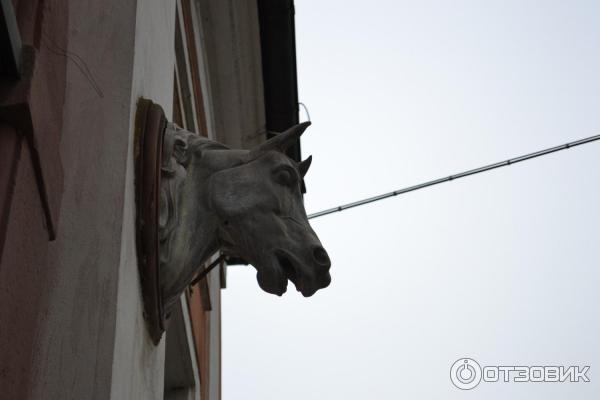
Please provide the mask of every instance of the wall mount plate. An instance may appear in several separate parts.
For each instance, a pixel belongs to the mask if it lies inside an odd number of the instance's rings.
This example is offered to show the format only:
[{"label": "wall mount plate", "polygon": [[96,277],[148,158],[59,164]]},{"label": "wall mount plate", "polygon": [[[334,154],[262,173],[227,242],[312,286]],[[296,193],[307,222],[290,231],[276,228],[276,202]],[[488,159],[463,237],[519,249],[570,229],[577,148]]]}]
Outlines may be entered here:
[{"label": "wall mount plate", "polygon": [[144,315],[150,335],[154,344],[158,344],[166,327],[166,318],[162,301],[159,268],[160,264],[159,221],[161,166],[163,139],[167,121],[163,108],[147,99],[140,98],[137,106],[134,136],[136,211],[136,235],[138,263],[144,307]]}]

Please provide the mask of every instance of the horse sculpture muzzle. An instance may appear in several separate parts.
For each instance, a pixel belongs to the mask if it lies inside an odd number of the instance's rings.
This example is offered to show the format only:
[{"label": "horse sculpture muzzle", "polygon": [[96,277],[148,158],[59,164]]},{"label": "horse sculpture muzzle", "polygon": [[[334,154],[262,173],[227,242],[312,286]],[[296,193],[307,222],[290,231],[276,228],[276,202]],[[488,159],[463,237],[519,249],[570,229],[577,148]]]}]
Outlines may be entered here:
[{"label": "horse sculpture muzzle", "polygon": [[[262,226],[260,222],[254,220],[252,224],[241,221],[229,222],[223,235],[228,244],[225,248],[225,252],[232,254],[242,254],[245,259],[256,268],[258,285],[266,292],[280,296],[287,292],[288,280],[295,285],[296,290],[306,297],[312,296],[317,290],[327,287],[331,283],[330,269],[331,263],[327,253],[306,222],[304,227],[294,222],[292,226],[287,226],[285,219],[278,221],[281,227],[279,234],[271,237],[254,234],[256,226]],[[292,239],[300,236],[304,238],[300,241]],[[239,243],[233,246],[233,242]]]},{"label": "horse sculpture muzzle", "polygon": [[260,269],[258,276],[259,284],[264,291],[280,295],[286,292],[287,288],[287,280],[291,281],[295,286],[297,291],[301,292],[303,296],[308,297],[312,296],[317,290],[327,287],[331,281],[331,277],[329,271],[331,264],[328,256],[325,250],[320,245],[309,249],[308,256],[301,259],[284,250],[279,249],[274,251],[274,263],[283,273],[283,281],[273,290],[263,281],[261,282]]}]

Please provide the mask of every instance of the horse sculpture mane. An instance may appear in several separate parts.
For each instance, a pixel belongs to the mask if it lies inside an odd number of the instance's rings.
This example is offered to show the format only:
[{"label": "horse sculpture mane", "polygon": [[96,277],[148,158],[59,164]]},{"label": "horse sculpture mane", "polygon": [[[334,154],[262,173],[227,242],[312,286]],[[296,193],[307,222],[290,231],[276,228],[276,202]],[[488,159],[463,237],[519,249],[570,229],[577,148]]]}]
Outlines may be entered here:
[{"label": "horse sculpture mane", "polygon": [[170,262],[172,249],[171,242],[174,231],[179,224],[180,220],[178,191],[187,176],[187,169],[193,157],[201,158],[203,150],[213,150],[230,149],[226,146],[180,128],[176,125],[169,123],[166,128],[163,145],[163,156],[161,162],[160,210],[159,219],[159,240],[161,245],[160,260],[161,269]]}]

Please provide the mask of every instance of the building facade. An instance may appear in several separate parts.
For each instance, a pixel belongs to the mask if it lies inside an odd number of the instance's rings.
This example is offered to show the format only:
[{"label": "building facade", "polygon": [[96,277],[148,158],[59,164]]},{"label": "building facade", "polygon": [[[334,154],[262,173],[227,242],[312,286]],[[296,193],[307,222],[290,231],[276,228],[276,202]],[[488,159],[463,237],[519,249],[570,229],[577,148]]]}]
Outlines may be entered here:
[{"label": "building facade", "polygon": [[[145,327],[136,253],[133,135],[137,100],[143,96],[161,105],[171,120],[188,130],[237,148],[249,148],[266,140],[269,131],[281,131],[298,122],[298,115],[293,2],[284,0],[172,0],[90,1],[82,0],[1,0],[0,40],[0,386],[6,399],[221,399],[221,291],[226,285],[226,265],[220,266],[184,294],[171,318],[167,333],[158,346],[153,345]],[[289,154],[298,161],[300,157],[299,143]]]}]

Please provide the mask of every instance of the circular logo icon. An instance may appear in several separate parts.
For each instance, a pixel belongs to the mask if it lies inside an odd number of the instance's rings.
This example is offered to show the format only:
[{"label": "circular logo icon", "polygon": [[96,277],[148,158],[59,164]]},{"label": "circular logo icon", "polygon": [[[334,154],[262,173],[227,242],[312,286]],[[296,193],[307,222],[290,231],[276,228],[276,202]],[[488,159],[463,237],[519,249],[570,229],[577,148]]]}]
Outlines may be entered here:
[{"label": "circular logo icon", "polygon": [[470,358],[460,358],[452,366],[450,372],[450,377],[453,384],[458,388],[462,390],[469,390],[474,388],[480,383],[482,376],[482,371],[480,365],[474,360]]}]

